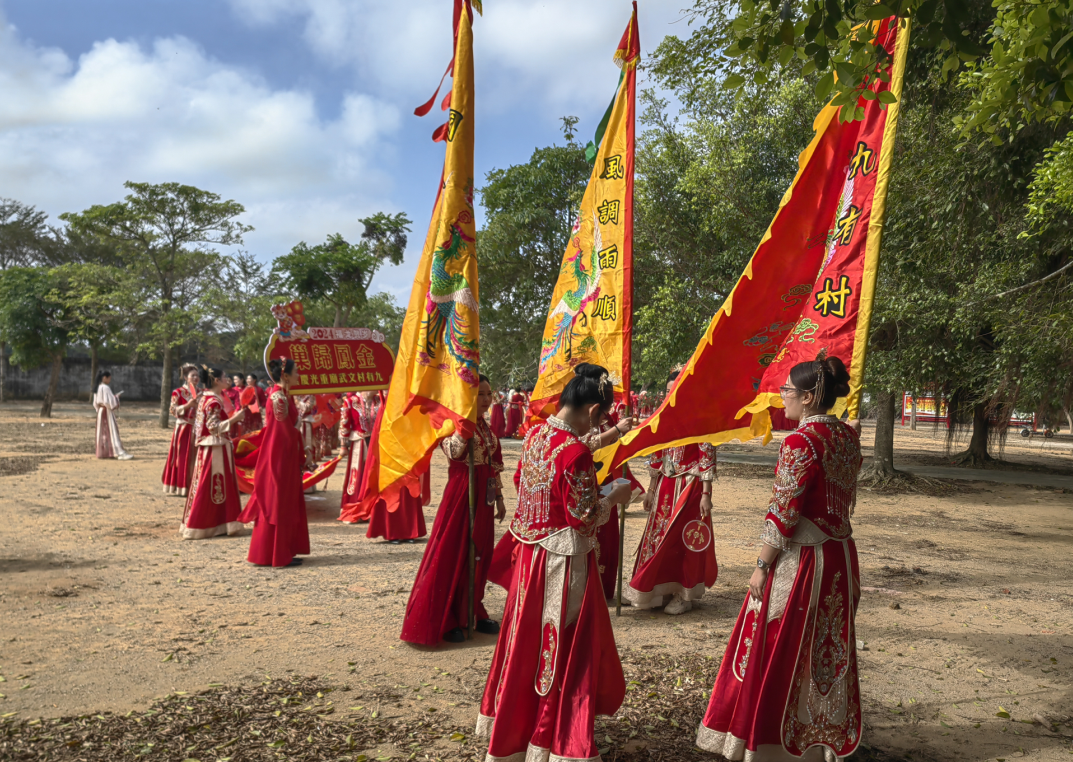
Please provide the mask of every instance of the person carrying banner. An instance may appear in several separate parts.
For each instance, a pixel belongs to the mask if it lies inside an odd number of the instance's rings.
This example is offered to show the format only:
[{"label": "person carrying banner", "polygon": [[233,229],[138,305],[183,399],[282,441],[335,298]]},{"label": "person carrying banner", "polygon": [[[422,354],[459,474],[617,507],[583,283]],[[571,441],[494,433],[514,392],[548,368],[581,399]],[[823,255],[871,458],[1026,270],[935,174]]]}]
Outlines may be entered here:
[{"label": "person carrying banner", "polygon": [[247,560],[254,565],[280,567],[302,564],[296,556],[310,554],[309,532],[302,483],[303,452],[300,433],[296,426],[298,415],[296,404],[287,391],[298,379],[293,360],[272,359],[268,367],[270,378],[277,383],[269,391],[266,418],[253,491],[240,520],[255,523]]},{"label": "person carrying banner", "polygon": [[697,746],[735,760],[835,759],[853,755],[861,740],[862,720],[854,619],[861,590],[857,555],[850,520],[855,505],[857,478],[862,461],[858,422],[844,423],[828,413],[838,397],[850,394],[850,375],[842,361],[821,351],[816,360],[795,364],[780,390],[787,417],[800,423],[780,447],[772,496],[761,532],[761,549],[749,585],[749,590],[725,652],[708,708],[697,735]]},{"label": "person carrying banner", "polygon": [[[677,615],[687,612],[717,580],[718,571],[710,513],[712,509],[711,492],[716,473],[716,450],[711,444],[701,443],[671,447],[654,453],[649,461],[651,482],[643,505],[649,516],[637,550],[632,578],[623,591],[623,600],[638,608],[664,607],[665,614]],[[669,374],[668,389],[672,389],[680,373],[680,369]]]},{"label": "person carrying banner", "polygon": [[523,445],[519,498],[510,530],[519,543],[504,615],[503,634],[497,642],[480,709],[476,735],[489,738],[488,759],[560,759],[592,760],[600,758],[594,735],[595,715],[613,715],[625,696],[625,682],[597,569],[595,550],[597,528],[608,519],[611,504],[628,502],[631,487],[621,484],[601,499],[592,454],[582,439],[589,432],[592,419],[612,406],[614,385],[603,367],[586,363],[562,391],[560,411],[530,431]]},{"label": "person carrying banner", "polygon": [[225,411],[224,395],[227,379],[222,370],[202,365],[199,376],[206,390],[200,397],[192,434],[197,450],[195,466],[180,531],[183,539],[206,539],[225,534],[234,536],[244,528],[238,517],[242,509],[235,468],[230,431],[242,414],[231,416]]},{"label": "person carrying banner", "polygon": [[442,639],[448,642],[464,642],[468,614],[469,494],[470,486],[469,453],[472,445],[475,468],[476,510],[473,538],[477,560],[474,578],[473,603],[477,633],[494,634],[499,633],[499,624],[490,618],[482,603],[494,544],[493,514],[500,521],[506,514],[501,478],[503,463],[499,440],[491,431],[484,418],[492,400],[492,388],[486,376],[479,377],[475,435],[468,440],[458,431],[443,441],[442,448],[449,461],[449,475],[429,540],[409,598],[400,639],[422,645],[435,645]]},{"label": "person carrying banner", "polygon": [[185,363],[180,370],[185,383],[173,391],[171,399],[170,412],[175,418],[175,424],[162,477],[163,490],[165,494],[185,497],[189,490],[195,448],[192,443],[192,430],[198,402],[197,389],[199,373],[195,365]]}]

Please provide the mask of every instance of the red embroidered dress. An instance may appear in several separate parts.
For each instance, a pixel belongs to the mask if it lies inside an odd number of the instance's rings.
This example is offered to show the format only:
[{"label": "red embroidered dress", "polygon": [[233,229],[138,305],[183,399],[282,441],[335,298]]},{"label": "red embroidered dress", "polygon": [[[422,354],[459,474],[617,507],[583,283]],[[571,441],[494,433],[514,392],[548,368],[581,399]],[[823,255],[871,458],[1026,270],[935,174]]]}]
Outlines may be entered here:
[{"label": "red embroidered dress", "polygon": [[504,438],[506,434],[506,417],[504,409],[505,405],[502,394],[497,393],[490,410],[490,427],[493,433],[500,439]]},{"label": "red embroidered dress", "polygon": [[613,715],[625,695],[625,682],[597,569],[595,551],[597,527],[607,520],[610,506],[599,498],[594,464],[589,449],[568,425],[554,417],[530,430],[523,446],[518,505],[510,530],[519,543],[504,615],[480,709],[476,734],[490,738],[487,760],[599,760],[594,731],[595,715]]},{"label": "red embroidered dress", "polygon": [[855,504],[857,477],[862,461],[858,434],[831,415],[808,417],[784,441],[779,454],[773,492],[761,537],[763,542],[780,549],[761,601],[747,596],[730,639],[696,745],[734,760],[819,760],[848,757],[859,745],[862,727],[854,619],[860,595],[859,568],[850,519]]},{"label": "red embroidered dress", "polygon": [[302,487],[302,472],[304,457],[300,435],[296,426],[298,414],[296,405],[281,387],[273,386],[267,404],[267,419],[260,448],[253,491],[240,520],[255,523],[248,555],[248,562],[263,566],[286,566],[298,555],[310,554],[310,545],[306,509]]},{"label": "red embroidered dress", "polygon": [[221,397],[216,392],[206,391],[200,400],[193,428],[193,435],[197,451],[191,486],[187,499],[183,521],[179,527],[183,539],[205,539],[224,534],[235,535],[244,527],[238,519],[241,506],[229,431],[236,418],[227,417]]},{"label": "red embroidered dress", "polygon": [[716,450],[711,444],[702,443],[670,448],[656,453],[650,458],[650,508],[647,523],[637,551],[633,575],[622,596],[636,607],[649,608],[663,605],[669,597],[676,595],[687,601],[699,600],[716,581],[718,573],[711,519],[700,515],[702,484],[716,479]]},{"label": "red embroidered dress", "polygon": [[516,392],[510,396],[506,417],[506,437],[509,438],[515,437],[523,419],[523,413],[525,402],[525,395]]},{"label": "red embroidered dress", "polygon": [[164,494],[187,496],[190,487],[195,448],[192,443],[192,428],[196,415],[196,395],[187,384],[173,390],[169,412],[176,420],[162,477]]},{"label": "red embroidered dress", "polygon": [[[340,434],[342,441],[350,443],[343,485],[339,520],[344,520],[347,504],[357,502],[360,495],[366,455],[366,445],[368,433],[364,427],[362,414],[363,400],[360,393],[351,393],[345,394],[341,411]],[[356,523],[356,518],[346,523]]]},{"label": "red embroidered dress", "polygon": [[[429,487],[429,474],[427,469],[422,478],[422,495],[413,496],[408,490],[402,490],[394,510],[389,510],[386,501],[380,499],[373,506],[368,516],[369,523],[366,536],[371,539],[380,537],[387,541],[411,541],[425,536],[427,532],[423,510],[423,506],[429,503],[425,500]],[[372,435],[368,443],[369,452],[378,447],[379,432],[385,406],[378,405],[372,409],[377,410],[376,419],[372,426]],[[366,460],[366,469],[375,467],[375,461]]]},{"label": "red embroidered dress", "polygon": [[[414,644],[433,645],[439,643],[445,633],[455,628],[466,627],[468,615],[469,474],[468,458],[469,442],[456,433],[442,442],[441,446],[449,461],[448,480],[408,602],[400,639]],[[502,454],[499,442],[482,418],[477,420],[474,452],[476,491],[476,517],[473,535],[476,550],[474,608],[477,621],[490,618],[482,603],[494,544],[495,493],[501,489]]]}]

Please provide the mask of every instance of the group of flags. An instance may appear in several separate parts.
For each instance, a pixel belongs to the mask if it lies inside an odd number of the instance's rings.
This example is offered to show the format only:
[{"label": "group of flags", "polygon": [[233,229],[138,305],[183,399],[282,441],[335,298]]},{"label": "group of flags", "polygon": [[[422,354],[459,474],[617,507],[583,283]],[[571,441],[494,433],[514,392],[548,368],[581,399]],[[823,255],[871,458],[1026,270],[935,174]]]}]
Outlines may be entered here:
[{"label": "group of flags", "polygon": [[[892,17],[869,23],[870,36],[890,54],[859,97],[862,119],[842,120],[839,107],[827,105],[816,118],[814,139],[800,156],[798,172],[739,281],[717,311],[673,389],[655,413],[620,440],[596,455],[605,470],[665,447],[704,441],[715,443],[771,436],[770,407],[782,407],[778,389],[795,363],[814,359],[821,347],[848,362],[852,393],[838,404],[855,416],[861,390],[908,37],[908,20]],[[473,198],[474,174],[473,10],[477,2],[454,0],[454,55],[445,75],[452,75],[452,88],[440,105],[447,118],[432,137],[445,143],[444,167],[430,225],[411,294],[374,460],[367,472],[364,500],[384,499],[391,510],[405,488],[415,495],[437,442],[457,431],[469,436],[476,423],[480,359],[479,295]],[[589,150],[593,168],[560,269],[539,351],[539,376],[528,413],[534,420],[552,415],[576,364],[590,361],[610,369],[618,398],[629,401],[631,377],[633,216],[636,68],[640,55],[636,5],[613,58],[621,70],[618,87]],[[421,116],[431,111],[439,92],[415,112]]]}]

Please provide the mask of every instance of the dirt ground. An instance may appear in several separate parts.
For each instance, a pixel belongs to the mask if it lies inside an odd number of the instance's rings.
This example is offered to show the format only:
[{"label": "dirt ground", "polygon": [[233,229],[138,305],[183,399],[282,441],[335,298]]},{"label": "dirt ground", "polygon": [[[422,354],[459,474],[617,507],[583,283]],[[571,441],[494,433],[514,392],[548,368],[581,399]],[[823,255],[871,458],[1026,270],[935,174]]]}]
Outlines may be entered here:
[{"label": "dirt ground", "polygon": [[[159,481],[170,434],[156,427],[152,406],[131,405],[122,410],[118,425],[133,462],[99,461],[92,456],[93,420],[85,405],[60,405],[52,420],[42,421],[30,405],[0,405],[0,723],[108,712],[144,711],[153,698],[194,693],[212,686],[253,686],[291,676],[316,676],[352,690],[335,708],[338,716],[436,717],[441,726],[459,728],[442,739],[356,750],[373,759],[461,759],[480,750],[463,736],[472,729],[495,638],[481,635],[464,645],[419,650],[397,640],[403,611],[425,544],[394,546],[366,539],[364,527],[338,523],[340,475],[308,501],[312,554],[300,568],[263,569],[245,563],[249,536],[183,543],[177,534],[184,501],[163,495]],[[854,521],[865,589],[858,616],[865,722],[863,756],[924,760],[1067,759],[1073,752],[1073,491],[961,480],[946,483],[939,495],[861,493]],[[720,579],[693,611],[678,617],[627,610],[612,622],[632,680],[644,657],[673,675],[678,665],[701,664],[708,681],[714,675],[744,595],[772,482],[767,466],[729,463],[721,466],[713,500]],[[672,722],[687,742],[703,709],[710,684],[688,678],[678,716],[654,715],[631,731],[632,741],[608,731],[607,759],[663,759],[657,727]],[[1004,454],[1007,468],[1044,468],[1073,476],[1071,440],[1011,440]],[[896,433],[897,461],[945,464],[941,433],[926,429]],[[627,562],[644,528],[644,515],[637,507],[627,517]],[[644,714],[646,685],[631,683],[630,712]],[[431,473],[436,497],[446,482],[445,461],[437,456]],[[506,594],[490,584],[485,603],[497,617]],[[508,443],[504,458],[512,471],[520,449]],[[750,444],[729,446],[728,453],[760,450]],[[435,499],[425,514],[430,527],[435,515]]]}]

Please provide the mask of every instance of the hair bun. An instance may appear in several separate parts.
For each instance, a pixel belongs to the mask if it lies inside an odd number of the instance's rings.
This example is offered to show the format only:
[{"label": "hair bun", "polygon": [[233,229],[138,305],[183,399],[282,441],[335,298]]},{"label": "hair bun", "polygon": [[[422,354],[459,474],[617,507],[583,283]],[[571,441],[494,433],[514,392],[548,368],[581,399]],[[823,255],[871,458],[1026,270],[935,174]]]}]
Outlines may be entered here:
[{"label": "hair bun", "polygon": [[590,363],[581,363],[574,367],[574,375],[586,378],[591,378],[599,380],[602,376],[607,374],[607,370],[600,366]]},{"label": "hair bun", "polygon": [[846,397],[850,392],[850,375],[842,360],[836,356],[826,357],[823,361],[825,372],[833,379],[833,387],[836,397]]}]

